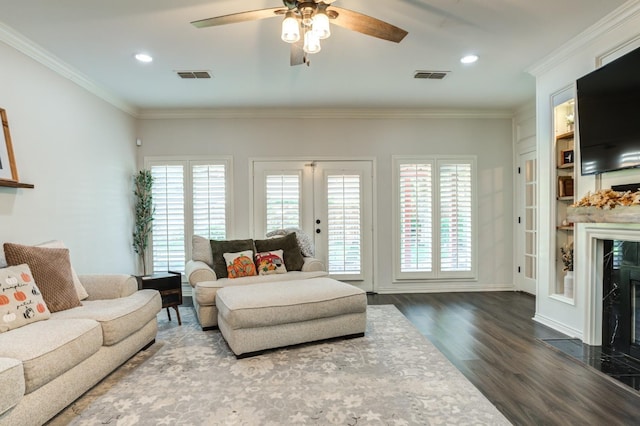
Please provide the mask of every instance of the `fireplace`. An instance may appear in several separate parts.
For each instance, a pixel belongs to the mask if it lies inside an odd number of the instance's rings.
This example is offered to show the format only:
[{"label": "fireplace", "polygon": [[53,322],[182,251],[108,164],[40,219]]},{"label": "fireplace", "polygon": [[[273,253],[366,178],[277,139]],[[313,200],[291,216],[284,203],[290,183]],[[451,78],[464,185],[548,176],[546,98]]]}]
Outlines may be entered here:
[{"label": "fireplace", "polygon": [[640,361],[640,242],[616,240],[604,240],[603,244],[604,254],[603,258],[602,341],[602,349],[607,352],[629,356]]}]

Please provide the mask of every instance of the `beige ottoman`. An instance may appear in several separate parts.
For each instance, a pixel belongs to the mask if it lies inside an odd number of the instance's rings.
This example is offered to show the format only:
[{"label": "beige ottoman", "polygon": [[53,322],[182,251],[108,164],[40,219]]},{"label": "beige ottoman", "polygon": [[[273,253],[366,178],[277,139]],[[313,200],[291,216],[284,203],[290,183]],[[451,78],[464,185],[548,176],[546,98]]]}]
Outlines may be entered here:
[{"label": "beige ottoman", "polygon": [[218,311],[218,326],[223,336],[236,356],[245,357],[264,350],[337,337],[359,337],[364,335],[366,324],[366,310],[367,302],[366,293],[357,287],[328,278],[315,278],[311,279],[264,283],[236,287],[232,286],[219,289],[216,296],[216,304]]}]

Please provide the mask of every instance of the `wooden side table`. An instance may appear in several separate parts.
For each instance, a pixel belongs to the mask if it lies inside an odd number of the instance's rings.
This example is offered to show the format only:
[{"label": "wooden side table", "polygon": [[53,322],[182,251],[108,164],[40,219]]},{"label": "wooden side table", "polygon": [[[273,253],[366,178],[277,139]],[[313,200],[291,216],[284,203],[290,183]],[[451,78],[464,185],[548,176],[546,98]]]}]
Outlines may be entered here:
[{"label": "wooden side table", "polygon": [[162,301],[162,307],[166,308],[169,321],[171,321],[170,307],[175,309],[179,325],[181,325],[181,320],[178,305],[182,305],[182,293],[181,289],[182,285],[180,273],[170,271],[166,273],[157,273],[152,275],[136,276],[138,283],[138,289],[154,289],[159,291]]}]

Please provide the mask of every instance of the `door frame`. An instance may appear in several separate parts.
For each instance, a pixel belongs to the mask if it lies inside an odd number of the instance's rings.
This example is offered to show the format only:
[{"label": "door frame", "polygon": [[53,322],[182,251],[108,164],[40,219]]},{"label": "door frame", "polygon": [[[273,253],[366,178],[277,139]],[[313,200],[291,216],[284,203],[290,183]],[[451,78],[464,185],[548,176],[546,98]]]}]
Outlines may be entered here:
[{"label": "door frame", "polygon": [[378,257],[378,235],[377,231],[378,213],[377,208],[378,204],[377,197],[378,189],[377,174],[377,157],[365,156],[360,157],[320,156],[308,155],[310,156],[272,157],[250,157],[248,160],[248,169],[250,188],[248,192],[249,199],[250,221],[249,225],[250,235],[255,235],[255,209],[254,200],[255,196],[254,191],[254,163],[259,162],[299,162],[306,161],[310,163],[314,161],[319,162],[340,162],[367,161],[371,163],[372,205],[371,219],[372,225],[371,236],[372,244],[371,253],[372,281],[372,292],[376,294],[378,285],[378,268],[376,260]]},{"label": "door frame", "polygon": [[[539,261],[538,238],[540,232],[537,212],[539,209],[540,200],[538,194],[539,179],[538,170],[538,158],[536,150],[531,148],[519,150],[516,154],[517,158],[517,169],[519,169],[516,175],[516,215],[519,219],[516,222],[516,260],[515,264],[517,272],[516,274],[515,285],[516,290],[525,292],[534,295],[537,293],[537,283],[539,278],[537,268]],[[535,277],[533,280],[533,288],[528,282],[529,278],[526,277],[526,228],[526,173],[525,162],[531,160],[535,160],[535,176],[536,190],[534,195],[536,203],[536,215],[534,216],[536,236],[535,240],[536,248]]]}]

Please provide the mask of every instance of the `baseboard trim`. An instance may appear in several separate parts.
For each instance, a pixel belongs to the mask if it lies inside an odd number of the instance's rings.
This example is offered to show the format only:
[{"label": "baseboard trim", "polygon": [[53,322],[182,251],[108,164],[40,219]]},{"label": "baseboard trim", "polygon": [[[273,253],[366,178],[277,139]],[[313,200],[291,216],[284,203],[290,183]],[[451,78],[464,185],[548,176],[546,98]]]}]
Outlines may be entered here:
[{"label": "baseboard trim", "polygon": [[557,331],[566,335],[571,338],[579,339],[583,342],[583,333],[580,331],[571,327],[565,325],[561,323],[537,313],[536,313],[533,320],[539,323]]},{"label": "baseboard trim", "polygon": [[513,291],[518,291],[513,285],[479,285],[472,283],[440,283],[394,283],[388,287],[376,288],[375,292],[379,294],[395,294],[418,293],[444,293],[467,292],[490,292]]}]

